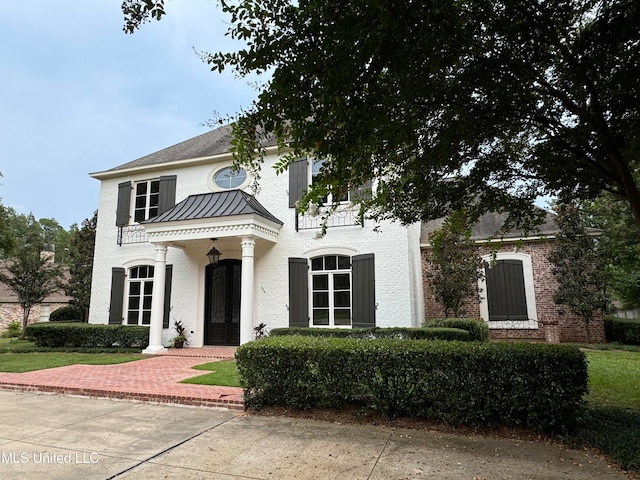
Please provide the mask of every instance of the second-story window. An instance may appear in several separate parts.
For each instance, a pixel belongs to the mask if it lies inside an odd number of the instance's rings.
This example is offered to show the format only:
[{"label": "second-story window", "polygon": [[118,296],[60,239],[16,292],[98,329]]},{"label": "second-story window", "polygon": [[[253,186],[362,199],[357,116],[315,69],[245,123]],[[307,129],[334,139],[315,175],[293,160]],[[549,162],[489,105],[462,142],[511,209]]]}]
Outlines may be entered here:
[{"label": "second-story window", "polygon": [[158,215],[160,184],[159,180],[150,180],[148,181],[137,182],[135,185],[134,214],[134,221],[139,223],[140,222],[154,217]]},{"label": "second-story window", "polygon": [[[316,184],[320,179],[322,175],[322,168],[324,164],[325,160],[323,159],[314,159],[310,162],[311,164],[311,185]],[[339,197],[335,198],[334,197],[333,193],[323,197],[323,203],[328,204],[336,202],[349,202],[349,192],[346,192]]]}]

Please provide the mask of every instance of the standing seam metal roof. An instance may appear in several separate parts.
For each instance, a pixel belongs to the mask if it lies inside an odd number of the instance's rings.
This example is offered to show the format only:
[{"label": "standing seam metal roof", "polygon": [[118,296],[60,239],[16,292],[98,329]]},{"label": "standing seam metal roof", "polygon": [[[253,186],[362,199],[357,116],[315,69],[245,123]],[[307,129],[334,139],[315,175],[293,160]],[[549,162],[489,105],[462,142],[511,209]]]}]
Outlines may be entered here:
[{"label": "standing seam metal roof", "polygon": [[249,214],[255,214],[273,222],[283,225],[283,223],[262,206],[252,195],[240,190],[232,190],[228,191],[191,195],[165,212],[153,218],[141,223],[152,224],[199,219],[215,218]]}]

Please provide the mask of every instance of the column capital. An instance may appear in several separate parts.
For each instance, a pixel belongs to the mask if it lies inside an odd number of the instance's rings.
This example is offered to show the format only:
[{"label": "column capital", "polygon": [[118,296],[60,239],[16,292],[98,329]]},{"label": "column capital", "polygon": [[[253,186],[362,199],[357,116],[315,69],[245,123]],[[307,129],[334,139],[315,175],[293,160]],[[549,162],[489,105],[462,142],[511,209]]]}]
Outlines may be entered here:
[{"label": "column capital", "polygon": [[248,235],[246,236],[242,236],[241,239],[241,244],[243,248],[253,248],[255,245],[256,237],[252,235]]}]

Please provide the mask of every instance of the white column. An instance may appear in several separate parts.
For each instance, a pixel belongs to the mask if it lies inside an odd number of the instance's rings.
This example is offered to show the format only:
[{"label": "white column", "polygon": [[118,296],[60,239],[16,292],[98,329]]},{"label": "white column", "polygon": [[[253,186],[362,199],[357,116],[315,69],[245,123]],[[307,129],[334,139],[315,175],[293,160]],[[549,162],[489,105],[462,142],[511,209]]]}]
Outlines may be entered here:
[{"label": "white column", "polygon": [[255,237],[251,236],[241,237],[242,253],[241,288],[240,327],[240,344],[246,343],[254,339],[253,305],[254,301],[254,259]]},{"label": "white column", "polygon": [[154,244],[155,255],[154,266],[154,271],[151,312],[149,339],[149,346],[143,350],[142,354],[156,354],[167,350],[162,344],[162,336],[164,309],[164,298],[165,286],[166,266],[167,244],[163,243]]}]

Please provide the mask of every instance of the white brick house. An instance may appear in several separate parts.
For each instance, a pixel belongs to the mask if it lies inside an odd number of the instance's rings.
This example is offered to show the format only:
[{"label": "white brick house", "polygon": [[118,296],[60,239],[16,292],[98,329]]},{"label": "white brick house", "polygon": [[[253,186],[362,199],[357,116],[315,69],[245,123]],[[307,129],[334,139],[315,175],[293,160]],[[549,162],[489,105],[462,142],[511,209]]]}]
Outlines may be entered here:
[{"label": "white brick house", "polygon": [[[329,219],[327,234],[319,239],[320,225],[317,217],[297,215],[293,204],[316,175],[318,163],[306,158],[297,161],[284,173],[277,176],[271,166],[280,158],[275,146],[269,145],[260,180],[260,192],[253,194],[247,172],[231,173],[232,158],[229,152],[230,127],[223,127],[106,171],[90,174],[101,182],[89,323],[137,324],[150,326],[150,344],[146,353],[157,353],[171,343],[174,320],[182,320],[190,334],[190,346],[217,345],[237,345],[253,339],[255,326],[264,323],[270,328],[292,326],[421,326],[424,317],[420,245],[420,225],[404,226],[390,221],[377,225],[369,221],[360,222],[348,199],[344,199],[338,212]],[[219,263],[211,266],[206,254],[213,245],[222,253]]]}]

